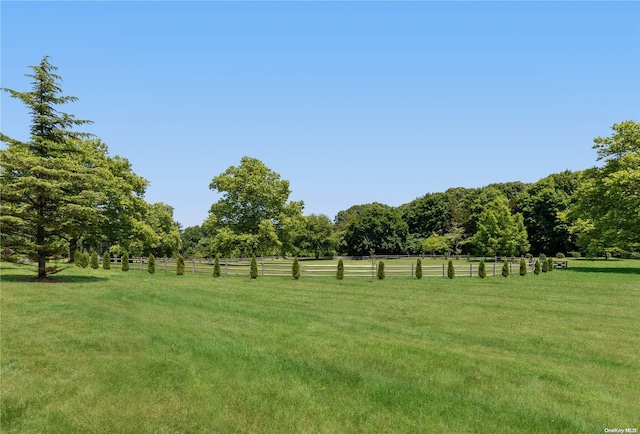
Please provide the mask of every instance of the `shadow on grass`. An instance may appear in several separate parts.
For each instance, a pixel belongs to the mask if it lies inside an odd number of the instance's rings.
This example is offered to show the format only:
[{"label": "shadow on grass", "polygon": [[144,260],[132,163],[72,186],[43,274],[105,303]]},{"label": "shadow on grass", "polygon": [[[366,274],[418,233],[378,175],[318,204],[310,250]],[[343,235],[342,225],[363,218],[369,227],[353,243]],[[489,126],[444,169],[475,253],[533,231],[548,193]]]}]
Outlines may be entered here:
[{"label": "shadow on grass", "polygon": [[46,284],[55,283],[77,283],[98,282],[107,280],[107,278],[95,276],[53,276],[49,277],[45,280],[39,280],[33,276],[27,276],[23,274],[6,274],[2,273],[1,280],[5,282],[13,282],[36,283]]},{"label": "shadow on grass", "polygon": [[566,269],[557,271],[575,272],[584,273],[597,273],[620,274],[636,274],[640,275],[640,267],[606,267],[590,266],[586,267],[581,265],[580,267],[570,267]]}]

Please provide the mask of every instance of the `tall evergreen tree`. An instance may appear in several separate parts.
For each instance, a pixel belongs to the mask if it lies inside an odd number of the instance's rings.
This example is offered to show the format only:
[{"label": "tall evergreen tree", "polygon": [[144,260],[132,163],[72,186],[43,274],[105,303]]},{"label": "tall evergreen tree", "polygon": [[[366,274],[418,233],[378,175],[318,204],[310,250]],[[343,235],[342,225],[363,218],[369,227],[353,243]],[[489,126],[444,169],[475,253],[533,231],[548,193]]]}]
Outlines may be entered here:
[{"label": "tall evergreen tree", "polygon": [[90,264],[91,268],[96,269],[99,267],[98,259],[98,255],[96,251],[93,251],[90,258]]},{"label": "tall evergreen tree", "polygon": [[127,252],[124,252],[121,259],[121,267],[122,271],[129,271],[129,258]]},{"label": "tall evergreen tree", "polygon": [[84,226],[99,219],[100,211],[94,205],[103,196],[94,184],[99,178],[92,167],[87,167],[78,143],[89,134],[72,131],[74,127],[91,122],[77,119],[72,115],[59,111],[58,106],[75,101],[75,97],[61,95],[60,76],[54,72],[58,69],[49,63],[49,58],[45,55],[38,66],[31,66],[33,73],[26,75],[32,80],[32,91],[24,92],[3,88],[12,97],[22,101],[31,114],[30,137],[25,143],[0,133],[0,140],[8,145],[6,149],[0,151],[0,193],[2,200],[0,207],[0,230],[3,246],[10,247],[18,252],[26,254],[38,264],[38,280],[46,279],[48,273],[57,271],[46,266],[47,259],[66,251],[68,245],[65,238],[79,226]]},{"label": "tall evergreen tree", "polygon": [[155,272],[155,258],[153,254],[151,254],[148,259],[148,271],[150,274],[154,274]]},{"label": "tall evergreen tree", "polygon": [[255,255],[252,255],[250,267],[250,277],[254,279],[258,277],[258,270],[257,263]]},{"label": "tall evergreen tree", "polygon": [[453,265],[452,260],[448,260],[447,276],[451,279],[455,278],[455,269]]},{"label": "tall evergreen tree", "polygon": [[523,258],[521,258],[520,263],[519,275],[524,276],[527,274],[527,269],[526,260]]},{"label": "tall evergreen tree", "polygon": [[110,255],[108,250],[105,250],[104,254],[103,255],[102,266],[103,264],[103,269],[108,270],[110,269],[110,262],[111,260]]},{"label": "tall evergreen tree", "polygon": [[292,266],[292,275],[293,279],[297,279],[296,280],[300,278],[300,267],[299,262],[297,257],[295,257]]},{"label": "tall evergreen tree", "polygon": [[485,263],[484,258],[480,260],[478,271],[478,276],[481,278],[485,278],[486,276],[486,267]]},{"label": "tall evergreen tree", "polygon": [[218,277],[221,275],[220,264],[220,255],[218,254],[215,255],[214,264],[213,277]]}]

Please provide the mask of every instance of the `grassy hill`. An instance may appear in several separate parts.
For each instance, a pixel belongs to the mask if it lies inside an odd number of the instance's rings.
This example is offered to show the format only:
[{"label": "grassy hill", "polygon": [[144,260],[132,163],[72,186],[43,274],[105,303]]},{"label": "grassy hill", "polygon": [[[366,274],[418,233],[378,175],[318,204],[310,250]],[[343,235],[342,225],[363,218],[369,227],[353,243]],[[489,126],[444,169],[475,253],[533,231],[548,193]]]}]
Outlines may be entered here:
[{"label": "grassy hill", "polygon": [[31,270],[3,263],[1,297],[1,432],[48,432],[52,433],[291,432],[603,432],[604,428],[640,428],[640,314],[640,261],[571,261],[569,268],[539,275],[479,278],[389,278],[385,280],[314,278],[261,277],[257,279],[156,273],[71,268],[56,276],[58,283],[25,282]]}]

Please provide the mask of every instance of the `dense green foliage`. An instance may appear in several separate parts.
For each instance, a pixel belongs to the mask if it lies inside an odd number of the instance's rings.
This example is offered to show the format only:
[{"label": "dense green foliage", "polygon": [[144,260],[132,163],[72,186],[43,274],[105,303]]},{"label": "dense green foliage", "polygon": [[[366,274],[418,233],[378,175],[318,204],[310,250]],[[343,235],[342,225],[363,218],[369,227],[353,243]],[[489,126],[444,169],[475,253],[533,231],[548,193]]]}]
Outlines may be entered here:
[{"label": "dense green foliage", "polygon": [[339,280],[343,280],[344,278],[344,264],[342,259],[339,259],[337,266],[336,278]]},{"label": "dense green foliage", "polygon": [[548,257],[550,258],[547,258],[547,271],[550,272],[554,270],[553,258],[552,257]]},{"label": "dense green foliage", "polygon": [[102,261],[103,269],[108,270],[110,269],[111,258],[109,253],[110,252],[106,251],[103,254]]},{"label": "dense green foliage", "polygon": [[618,248],[622,250],[640,250],[640,166],[640,123],[629,120],[612,126],[613,134],[609,137],[596,137],[593,148],[597,150],[599,160],[604,162],[603,166],[589,169],[584,172],[575,196],[576,204],[567,214],[573,225],[573,231],[578,235],[577,244],[592,257],[600,255],[609,248]]},{"label": "dense green foliage", "polygon": [[400,213],[391,207],[380,204],[372,204],[363,211],[361,215],[352,220],[347,227],[344,236],[347,253],[351,255],[367,255],[372,249],[378,254],[392,254],[403,251],[405,246],[408,234],[408,226],[402,219]]},{"label": "dense green foliage", "polygon": [[421,258],[418,258],[416,262],[416,265],[415,276],[417,279],[421,279],[423,275],[422,265],[422,261]]},{"label": "dense green foliage", "polygon": [[122,254],[121,261],[121,270],[125,272],[128,271],[129,271],[129,257],[127,252],[125,252]]},{"label": "dense green foliage", "polygon": [[149,274],[154,274],[155,272],[155,258],[153,254],[150,254],[148,258],[148,265],[147,270]]},{"label": "dense green foliage", "polygon": [[205,231],[212,237],[212,248],[226,256],[255,254],[268,255],[290,252],[293,248],[293,232],[302,219],[303,202],[288,201],[290,193],[289,181],[280,179],[280,175],[269,168],[259,159],[244,156],[239,166],[231,166],[223,173],[214,177],[209,188],[222,194],[222,198],[211,206],[208,219],[204,224]]},{"label": "dense green foliage", "polygon": [[534,273],[535,275],[539,275],[541,272],[541,267],[539,259],[537,259],[535,260],[534,269]]}]

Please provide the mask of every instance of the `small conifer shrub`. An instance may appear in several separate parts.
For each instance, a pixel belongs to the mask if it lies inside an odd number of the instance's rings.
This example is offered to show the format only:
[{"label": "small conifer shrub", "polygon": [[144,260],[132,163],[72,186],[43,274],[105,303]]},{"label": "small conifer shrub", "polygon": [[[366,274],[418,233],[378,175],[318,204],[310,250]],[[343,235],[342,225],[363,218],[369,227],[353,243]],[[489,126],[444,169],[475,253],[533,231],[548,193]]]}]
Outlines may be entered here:
[{"label": "small conifer shrub", "polygon": [[554,269],[553,259],[550,256],[547,260],[547,270],[548,272],[552,272]]},{"label": "small conifer shrub", "polygon": [[111,260],[110,255],[108,251],[105,251],[103,255],[102,261],[103,269],[106,270],[110,270],[110,264]]},{"label": "small conifer shrub", "polygon": [[519,272],[520,276],[525,276],[527,273],[527,266],[526,261],[523,256],[520,261],[520,267]]},{"label": "small conifer shrub", "polygon": [[537,258],[534,265],[534,273],[535,275],[539,275],[541,272],[541,267],[540,262]]},{"label": "small conifer shrub", "polygon": [[377,272],[377,277],[380,281],[381,280],[385,278],[385,265],[383,261],[380,261],[378,265]]},{"label": "small conifer shrub", "polygon": [[90,264],[91,268],[96,269],[99,267],[98,259],[98,255],[96,251],[93,251],[90,257]]},{"label": "small conifer shrub", "polygon": [[89,256],[88,252],[83,252],[81,255],[81,267],[84,268],[88,267],[89,265]]},{"label": "small conifer shrub", "polygon": [[180,254],[178,254],[177,257],[177,263],[176,274],[179,275],[184,275],[185,268],[185,264],[184,257]]},{"label": "small conifer shrub", "polygon": [[478,271],[478,276],[481,278],[485,278],[486,276],[486,267],[485,263],[484,258],[480,260]]},{"label": "small conifer shrub", "polygon": [[148,271],[150,274],[154,274],[155,272],[155,259],[153,254],[150,254],[148,260]]},{"label": "small conifer shrub", "polygon": [[541,258],[541,264],[542,272],[544,273],[548,272],[548,260],[547,262],[546,258]]},{"label": "small conifer shrub", "polygon": [[257,263],[255,255],[252,255],[250,270],[250,276],[252,279],[256,279],[258,276],[258,270]]},{"label": "small conifer shrub", "polygon": [[502,271],[502,273],[501,273],[503,277],[508,277],[510,272],[509,268],[509,264],[507,260],[505,260],[503,264]]},{"label": "small conifer shrub", "polygon": [[76,250],[74,256],[74,262],[77,267],[82,267],[82,253],[80,250]]},{"label": "small conifer shrub", "polygon": [[416,267],[415,276],[417,279],[421,279],[423,274],[422,271],[422,263],[421,258],[418,258],[417,260]]},{"label": "small conifer shrub", "polygon": [[338,262],[337,269],[336,277],[338,280],[342,280],[344,277],[344,264],[342,259],[341,258]]},{"label": "small conifer shrub", "polygon": [[125,272],[129,270],[129,258],[127,252],[123,253],[121,260],[121,270]]},{"label": "small conifer shrub", "polygon": [[213,277],[218,277],[221,275],[220,264],[220,258],[219,254],[216,254],[214,261]]},{"label": "small conifer shrub", "polygon": [[296,280],[300,278],[300,267],[299,262],[297,257],[295,257],[292,266],[292,278]]},{"label": "small conifer shrub", "polygon": [[447,274],[448,278],[453,279],[455,278],[455,270],[451,259],[448,261],[448,265]]}]

